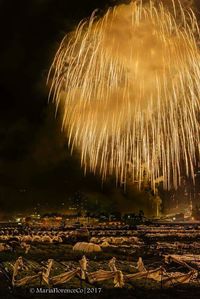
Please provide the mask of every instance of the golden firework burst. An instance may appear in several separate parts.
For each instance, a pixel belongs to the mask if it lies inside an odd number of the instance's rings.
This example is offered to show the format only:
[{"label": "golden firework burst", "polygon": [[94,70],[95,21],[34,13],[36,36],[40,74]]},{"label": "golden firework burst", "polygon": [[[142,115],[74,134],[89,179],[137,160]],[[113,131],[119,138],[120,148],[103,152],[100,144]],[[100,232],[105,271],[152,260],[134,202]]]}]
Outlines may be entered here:
[{"label": "golden firework burst", "polygon": [[181,174],[185,174],[194,178],[194,168],[199,157],[200,143],[200,128],[199,124],[200,108],[200,57],[197,42],[199,35],[198,25],[194,13],[190,10],[185,10],[179,5],[181,19],[177,24],[176,15],[177,11],[174,4],[173,13],[168,11],[162,4],[156,6],[151,2],[143,6],[142,1],[134,1],[127,5],[121,5],[108,10],[103,17],[97,18],[93,13],[90,19],[80,23],[76,30],[64,38],[56,55],[50,71],[53,80],[50,93],[58,107],[62,102],[63,128],[67,135],[72,151],[74,147],[79,148],[81,155],[81,162],[84,167],[94,172],[98,171],[104,181],[109,174],[115,174],[117,182],[124,183],[129,179],[141,185],[144,169],[154,189],[157,179],[162,177],[165,188],[177,187],[180,183]]}]

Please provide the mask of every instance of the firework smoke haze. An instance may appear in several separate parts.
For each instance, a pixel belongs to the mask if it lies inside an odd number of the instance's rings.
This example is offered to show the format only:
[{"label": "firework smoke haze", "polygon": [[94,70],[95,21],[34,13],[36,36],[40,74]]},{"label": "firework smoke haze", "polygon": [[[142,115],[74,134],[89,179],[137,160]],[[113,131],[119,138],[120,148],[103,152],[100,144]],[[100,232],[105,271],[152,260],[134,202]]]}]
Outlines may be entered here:
[{"label": "firework smoke haze", "polygon": [[139,188],[143,179],[144,171],[154,189],[157,180],[162,177],[164,188],[178,187],[182,173],[194,178],[194,168],[199,157],[200,143],[199,110],[200,80],[200,56],[196,40],[200,38],[196,18],[191,10],[185,11],[179,4],[180,19],[178,25],[176,19],[176,9],[174,4],[174,12],[169,12],[162,4],[156,6],[151,2],[145,5],[140,1],[134,1],[127,5],[121,5],[110,9],[102,18],[96,18],[94,13],[89,20],[81,22],[76,30],[64,39],[56,55],[50,72],[53,76],[51,93],[58,107],[62,103],[63,127],[67,135],[71,149],[75,147],[79,149],[81,154],[81,161],[85,168],[101,174],[103,181],[109,174],[115,174],[117,182],[124,184],[128,181],[138,182]]}]

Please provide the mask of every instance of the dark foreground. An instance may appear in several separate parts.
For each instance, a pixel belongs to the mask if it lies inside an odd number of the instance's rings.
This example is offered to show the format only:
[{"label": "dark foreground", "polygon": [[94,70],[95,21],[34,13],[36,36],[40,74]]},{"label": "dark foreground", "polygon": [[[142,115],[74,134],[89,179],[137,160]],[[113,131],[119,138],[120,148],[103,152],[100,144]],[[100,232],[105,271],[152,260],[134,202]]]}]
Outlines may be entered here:
[{"label": "dark foreground", "polygon": [[[116,230],[102,229],[91,230],[88,237],[74,234],[69,231],[65,232],[57,231],[53,232],[43,231],[35,231],[29,232],[30,238],[25,242],[31,246],[27,253],[20,245],[27,232],[16,232],[6,231],[7,235],[5,239],[5,230],[0,235],[0,243],[9,245],[9,249],[0,252],[0,298],[4,299],[17,299],[62,298],[66,297],[74,299],[81,298],[88,298],[92,299],[103,298],[179,298],[183,299],[196,298],[200,298],[200,278],[199,274],[200,264],[200,227],[191,225],[187,227],[179,226],[174,227],[172,226],[161,225],[159,226],[139,227],[133,230],[121,229]],[[113,279],[99,282],[92,284],[87,281],[81,280],[76,277],[63,284],[50,287],[42,281],[37,280],[33,283],[22,286],[13,286],[12,282],[13,266],[18,258],[22,256],[26,267],[19,272],[19,279],[36,273],[45,267],[48,259],[53,259],[53,265],[50,276],[52,277],[78,267],[83,254],[85,254],[88,260],[88,273],[97,271],[101,269],[109,272],[109,262],[112,257],[116,257],[116,263],[117,269],[128,275],[135,273],[133,268],[137,266],[138,257],[142,257],[144,264],[148,271],[160,267],[164,267],[168,273],[187,273],[192,268],[197,274],[196,278],[184,284],[180,283],[174,284],[167,288],[162,286],[162,282],[149,279],[144,279],[127,281],[122,288],[114,288]],[[74,251],[73,247],[76,242],[85,240],[92,242],[101,246],[102,252],[90,252]],[[164,257],[170,255],[175,255],[186,260],[186,265],[174,262],[167,264]],[[43,236],[51,236],[45,240]],[[59,235],[59,240],[53,237]]]}]

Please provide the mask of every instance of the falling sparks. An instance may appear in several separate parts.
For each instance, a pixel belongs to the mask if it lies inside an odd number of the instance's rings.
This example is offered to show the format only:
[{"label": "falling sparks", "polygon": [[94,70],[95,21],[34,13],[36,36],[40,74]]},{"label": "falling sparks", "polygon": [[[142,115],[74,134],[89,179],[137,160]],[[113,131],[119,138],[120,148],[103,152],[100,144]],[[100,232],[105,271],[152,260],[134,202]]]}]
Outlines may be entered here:
[{"label": "falling sparks", "polygon": [[169,189],[180,185],[181,175],[186,175],[194,179],[194,169],[199,157],[200,145],[200,128],[199,124],[200,108],[199,102],[200,88],[200,58],[198,46],[196,41],[199,37],[198,25],[194,13],[190,10],[184,11],[180,4],[181,20],[176,19],[177,10],[174,5],[173,13],[168,11],[162,4],[156,6],[151,2],[145,5],[140,2],[133,1],[128,5],[121,5],[108,10],[102,18],[97,18],[94,13],[89,20],[81,22],[75,31],[65,37],[55,57],[50,73],[52,79],[51,94],[57,106],[62,106],[63,128],[67,135],[71,149],[78,148],[80,152],[82,165],[91,171],[100,173],[104,181],[108,175],[115,174],[117,182],[124,184],[128,181],[137,182],[140,188],[144,172],[154,189],[157,181],[163,180],[164,188]]}]

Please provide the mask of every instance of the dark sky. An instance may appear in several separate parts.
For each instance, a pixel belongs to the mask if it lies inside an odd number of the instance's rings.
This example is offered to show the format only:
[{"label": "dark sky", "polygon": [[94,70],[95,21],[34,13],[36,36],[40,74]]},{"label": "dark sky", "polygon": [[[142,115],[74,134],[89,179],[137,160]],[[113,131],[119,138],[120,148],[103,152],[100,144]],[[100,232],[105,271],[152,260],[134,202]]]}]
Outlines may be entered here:
[{"label": "dark sky", "polygon": [[64,201],[77,190],[99,197],[106,195],[113,196],[113,184],[106,184],[101,190],[101,181],[91,174],[85,177],[80,169],[78,154],[71,157],[66,145],[67,141],[60,129],[59,117],[55,118],[55,109],[53,105],[48,103],[48,89],[46,85],[47,73],[56,51],[64,35],[75,27],[81,19],[88,17],[96,7],[104,10],[110,5],[118,1],[90,0],[71,1],[67,0],[28,0],[24,1],[6,0],[0,2],[1,31],[0,96],[0,134],[1,138],[0,147],[0,208],[2,213],[17,210],[31,208],[38,202],[44,203],[49,202],[50,206]]},{"label": "dark sky", "polygon": [[119,1],[111,0],[24,0],[0,0],[1,39],[0,66],[0,174],[0,214],[6,212],[31,208],[39,202],[45,204],[49,202],[50,206],[55,206],[64,201],[78,189],[96,198],[114,198],[123,199],[123,193],[121,189],[115,190],[114,184],[106,183],[102,191],[100,179],[90,174],[85,178],[80,168],[78,153],[71,157],[66,145],[67,141],[60,129],[59,117],[55,118],[55,107],[47,102],[48,90],[46,83],[47,73],[56,51],[64,35],[75,27],[81,19],[89,16],[93,10],[97,8],[104,10],[110,5],[115,4]]}]

